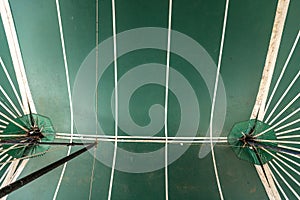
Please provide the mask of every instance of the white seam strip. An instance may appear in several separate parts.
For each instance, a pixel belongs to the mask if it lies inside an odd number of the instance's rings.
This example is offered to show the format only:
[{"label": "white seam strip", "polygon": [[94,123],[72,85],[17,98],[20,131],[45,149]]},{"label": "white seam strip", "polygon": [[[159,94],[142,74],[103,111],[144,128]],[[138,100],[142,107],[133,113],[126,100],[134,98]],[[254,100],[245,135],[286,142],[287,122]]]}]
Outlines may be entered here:
[{"label": "white seam strip", "polygon": [[[166,140],[153,140],[149,139],[145,140],[129,139],[117,139],[117,142],[128,143],[161,143],[165,144],[166,142]],[[170,144],[182,144],[180,145],[187,144],[206,144],[210,143],[210,140],[201,140],[197,141],[193,140],[168,140],[167,143]],[[95,141],[95,140],[103,142],[112,142],[116,141],[116,139],[108,138],[85,138],[73,137],[73,140],[90,141]],[[227,146],[228,146],[230,145],[225,144],[229,142],[227,140],[215,140],[212,142],[217,143],[223,143]],[[68,137],[58,136],[55,138],[59,139],[63,139],[67,140],[71,139]]]},{"label": "white seam strip", "polygon": [[214,110],[216,98],[217,91],[219,78],[221,65],[222,59],[223,48],[225,36],[226,27],[227,23],[227,18],[228,12],[229,0],[226,0],[225,11],[224,15],[221,41],[219,53],[218,64],[216,75],[216,78],[214,88],[213,99],[211,108],[210,121],[210,142],[212,158],[215,175],[218,188],[219,192],[220,198],[222,200],[224,199],[220,182],[218,174],[218,170],[216,164],[214,149],[213,136],[213,122]]},{"label": "white seam strip", "polygon": [[[104,138],[98,137],[75,137],[77,136],[73,137],[73,140],[96,141],[94,140],[105,142],[113,141],[117,140],[118,142],[129,143],[166,143],[166,139],[139,139],[117,138],[117,139],[113,137],[112,138],[108,138],[102,137]],[[210,143],[210,139],[199,140],[185,139],[177,139],[173,140],[167,140],[167,143],[170,144],[190,144],[188,143],[195,144],[199,144]],[[220,139],[216,140],[213,140],[214,143],[226,143],[229,141],[226,139],[218,140]],[[68,140],[71,138],[67,136],[57,136],[58,139],[63,139]],[[12,136],[10,135],[5,135],[8,136]]]},{"label": "white seam strip", "polygon": [[[96,7],[95,12],[96,17],[95,22],[95,44],[96,52],[95,63],[96,61],[95,68],[95,74],[96,82],[95,80],[96,88],[97,88],[98,80],[98,66],[99,60],[98,56],[99,51],[98,47],[99,37],[99,16],[99,12],[98,5],[99,7],[99,2],[100,1],[96,0]],[[96,149],[96,145],[94,148],[93,160],[91,177],[90,178],[90,183],[89,196],[89,200],[93,199],[92,198],[92,194],[95,170],[95,161],[97,153]],[[95,90],[95,100],[96,116],[95,126],[96,128],[96,135],[98,135],[98,89]]]},{"label": "white seam strip", "polygon": [[172,17],[172,0],[169,0],[168,22],[168,28],[167,47],[166,63],[165,86],[165,97],[164,116],[164,122],[165,128],[164,126],[165,142],[165,156],[164,154],[165,160],[165,199],[168,200],[168,155],[168,138],[167,140],[168,134],[168,122],[167,124],[168,116],[168,99],[169,85],[169,81],[170,61],[170,57],[171,37]]},{"label": "white seam strip", "polygon": [[[265,113],[265,107],[266,105],[270,87],[277,58],[285,23],[288,11],[289,5],[290,0],[278,0],[276,11],[271,34],[270,40],[264,67],[259,88],[257,95],[256,100],[251,116],[251,118],[255,118],[257,114],[259,109],[260,109],[258,120],[263,121]],[[269,198],[275,198],[270,192],[272,190],[274,189],[273,194],[275,191],[277,197],[276,198],[280,198],[276,190],[273,185],[271,190],[267,190],[269,188],[265,182],[264,184],[265,188],[268,194]]]},{"label": "white seam strip", "polygon": [[[112,17],[113,39],[114,67],[114,76],[115,96],[115,134],[116,138],[118,134],[118,78],[117,59],[117,50],[116,31],[116,15],[115,2],[116,1],[112,0]],[[114,144],[114,148],[112,165],[110,181],[109,188],[108,196],[108,200],[110,200],[111,199],[112,191],[114,176],[115,166],[116,162],[117,150],[117,141],[115,138]]]},{"label": "white seam strip", "polygon": [[94,156],[92,167],[92,171],[90,179],[90,185],[89,196],[89,200],[93,199],[92,198],[92,194],[93,182],[94,177],[95,165],[96,150],[96,145],[94,148],[94,153],[93,158]]},{"label": "white seam strip", "polygon": [[[64,39],[62,24],[61,16],[60,11],[59,0],[56,0],[56,4],[58,20],[60,33],[61,44],[64,62],[65,71],[67,86],[69,102],[70,110],[70,116],[71,128],[70,126],[71,132],[71,137],[70,142],[72,142],[73,132],[73,106],[71,94],[70,82],[69,77],[68,64],[66,54]],[[63,166],[63,167],[58,183],[54,194],[53,199],[54,200],[58,197],[57,196],[66,168],[67,164],[67,161]],[[69,146],[68,150],[67,155],[70,155],[71,150],[71,146]]]},{"label": "white seam strip", "polygon": [[[107,138],[128,139],[160,139],[165,140],[165,137],[155,136],[135,136],[131,135],[125,136],[120,136],[122,135],[115,137],[117,136],[104,135],[86,134],[73,134],[74,137],[86,137],[103,138]],[[169,140],[186,140],[184,139],[191,140],[210,140],[211,137],[204,136],[194,137],[178,137],[170,136],[166,138]],[[70,136],[70,133],[56,133],[57,136]],[[214,140],[225,140],[228,138],[226,137],[213,137]]]},{"label": "white seam strip", "polygon": [[[270,88],[271,83],[280,45],[285,22],[288,11],[289,5],[290,0],[278,0],[275,16],[273,24],[272,31],[264,67],[256,99],[255,104],[252,111],[251,118],[259,117],[257,119],[263,121],[266,110],[265,109]],[[270,176],[268,184],[265,177],[262,172],[261,168],[255,166],[257,172],[259,176],[267,194],[270,199],[281,199],[278,191],[271,176]],[[270,169],[267,162],[264,166],[267,175],[270,175]]]},{"label": "white seam strip", "polygon": [[[293,54],[296,46],[298,42],[300,35],[300,31],[299,31],[297,36],[294,42],[291,50],[286,61],[278,79],[276,82],[276,83],[270,96],[267,104],[265,108],[265,112],[267,111],[274,95],[281,80],[284,74],[286,69]],[[266,124],[269,119],[268,117],[266,120]],[[270,118],[270,115],[269,116]]]}]

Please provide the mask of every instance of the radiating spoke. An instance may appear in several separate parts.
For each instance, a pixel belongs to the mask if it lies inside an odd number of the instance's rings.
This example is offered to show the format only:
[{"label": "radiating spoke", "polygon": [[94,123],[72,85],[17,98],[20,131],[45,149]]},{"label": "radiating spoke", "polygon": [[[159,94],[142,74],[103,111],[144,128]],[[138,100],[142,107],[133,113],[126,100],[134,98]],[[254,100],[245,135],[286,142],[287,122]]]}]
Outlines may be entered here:
[{"label": "radiating spoke", "polygon": [[0,123],[2,123],[6,125],[10,124],[9,123],[9,122],[2,119],[0,119]]},{"label": "radiating spoke", "polygon": [[290,135],[286,136],[280,136],[276,138],[280,140],[281,139],[285,139],[296,138],[300,138],[300,135]]},{"label": "radiating spoke", "polygon": [[279,189],[282,194],[286,200],[288,200],[288,198],[286,194],[280,185],[276,178],[272,172],[271,170],[270,173],[276,185]]},{"label": "radiating spoke", "polygon": [[282,175],[278,170],[273,164],[272,161],[268,163],[270,164],[270,165],[277,174],[281,179],[287,186],[297,198],[298,200],[300,197],[298,194],[291,186]]},{"label": "radiating spoke", "polygon": [[[278,136],[293,132],[299,131],[300,129],[300,127],[298,127],[296,128],[291,129],[284,131],[280,132],[276,132],[276,136]],[[279,138],[281,137],[276,137]]]},{"label": "radiating spoke", "polygon": [[[274,95],[277,90],[278,86],[280,83],[283,76],[288,65],[293,54],[299,40],[300,35],[300,31],[299,31],[294,42],[287,59],[282,69],[279,77],[273,89],[269,99],[265,108],[265,111],[267,111],[269,107]],[[267,118],[266,123],[268,120]]]},{"label": "radiating spoke", "polygon": [[13,108],[18,115],[19,116],[21,116],[22,115],[18,108],[16,106],[11,99],[7,94],[6,92],[0,84],[0,90],[5,97]]},{"label": "radiating spoke", "polygon": [[13,118],[17,118],[17,116],[7,107],[4,103],[0,101],[0,105],[3,109],[4,107],[4,110],[10,114]]},{"label": "radiating spoke", "polygon": [[297,74],[293,79],[289,85],[285,90],[284,92],[279,99],[275,105],[265,121],[267,124],[268,122],[268,121],[271,117],[279,105],[282,101],[293,86],[299,77],[300,75],[300,69]]},{"label": "radiating spoke", "polygon": [[6,68],[6,66],[5,66],[3,61],[1,57],[0,58],[0,63],[2,67],[9,82],[11,86],[16,97],[20,107],[23,109],[23,105],[22,103],[19,95],[13,82],[12,81],[12,80]]},{"label": "radiating spoke", "polygon": [[277,156],[266,149],[265,148],[261,148],[273,157],[279,161],[284,165],[297,174],[300,175],[300,172],[286,162],[281,159]]},{"label": "radiating spoke", "polygon": [[[264,134],[273,129],[277,127],[278,127],[278,125],[282,124],[282,123],[296,114],[300,111],[300,108],[297,108],[297,109],[278,122],[274,125],[258,134],[254,136],[256,138]],[[298,122],[299,118],[298,120],[295,120],[294,123]],[[275,133],[278,129],[277,130],[275,129]]]},{"label": "radiating spoke", "polygon": [[9,166],[4,173],[2,175],[0,179],[0,185],[4,179],[7,175],[10,169]]},{"label": "radiating spoke", "polygon": [[284,108],[270,121],[272,122],[269,122],[270,125],[274,123],[274,121],[278,119],[282,114],[283,113],[297,100],[299,99],[300,95],[300,93],[298,93]]},{"label": "radiating spoke", "polygon": [[25,127],[16,122],[3,113],[1,112],[0,111],[0,116],[4,117],[4,118],[17,126],[26,132],[30,131]]},{"label": "radiating spoke", "polygon": [[277,132],[280,130],[284,129],[285,128],[293,125],[299,122],[300,122],[300,118],[296,120],[295,120],[284,125],[280,127],[275,128],[274,131]]}]

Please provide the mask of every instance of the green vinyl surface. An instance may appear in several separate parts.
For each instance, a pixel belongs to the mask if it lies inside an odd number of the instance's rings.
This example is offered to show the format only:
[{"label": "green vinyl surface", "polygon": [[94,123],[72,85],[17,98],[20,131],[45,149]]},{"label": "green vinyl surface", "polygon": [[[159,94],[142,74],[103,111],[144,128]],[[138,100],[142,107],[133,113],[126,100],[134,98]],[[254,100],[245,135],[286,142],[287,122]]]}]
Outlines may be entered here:
[{"label": "green vinyl surface", "polygon": [[[99,1],[63,0],[59,2],[69,79],[69,83],[74,112],[74,124],[72,128],[70,102],[56,3],[54,0],[9,0],[11,8],[27,76],[37,113],[50,118],[57,133],[70,133],[74,127],[74,133],[107,135],[111,136],[115,135],[114,92],[113,31],[111,1],[103,0]],[[115,0],[116,10],[116,25],[118,56],[119,121],[118,136],[143,136],[164,137],[165,71],[167,51],[168,17],[168,1]],[[212,94],[220,52],[222,31],[226,1],[214,0],[185,1],[174,0],[172,10],[172,23],[168,112],[168,136],[176,136],[181,131],[185,137],[206,136],[209,128],[212,100]],[[244,0],[230,0],[228,10],[228,15],[221,61],[219,89],[217,95],[216,123],[224,121],[221,126],[215,129],[216,136],[226,137],[235,123],[249,120],[256,98],[266,57],[277,4],[277,1]],[[164,161],[163,143],[126,143],[119,142],[112,191],[112,199],[122,200],[153,199],[165,199],[165,168],[161,165]],[[198,157],[202,144],[169,144],[169,159],[173,161],[168,166],[168,187],[169,199],[220,199],[210,151],[203,157]],[[97,156],[94,165],[94,152],[86,153],[68,163],[56,199],[89,199],[108,199],[113,153],[113,140],[98,143]],[[225,199],[268,199],[266,193],[253,164],[238,159],[228,143],[216,144],[214,149],[220,181]],[[274,86],[300,28],[299,17],[300,0],[291,0],[274,73],[274,79],[271,84],[271,91]],[[62,169],[61,166],[8,196],[8,199],[52,199],[56,189]],[[66,155],[68,147],[50,147],[51,151],[40,157],[31,159],[20,176],[24,176]],[[299,69],[300,57],[300,45],[297,45],[281,84],[273,99],[278,100]],[[17,84],[2,22],[0,24],[0,54],[12,77],[13,82]],[[150,155],[141,165],[130,166],[131,158],[121,150],[139,155]],[[295,85],[276,112],[277,113],[300,92]],[[0,82],[2,87],[6,88],[9,95],[15,98],[3,71],[0,71]],[[102,128],[95,128],[95,121],[89,120],[94,113],[85,108],[91,105],[95,107],[98,122]],[[86,88],[80,88],[87,83],[97,88],[93,96],[86,97]],[[78,81],[82,68],[89,64],[90,76]],[[138,86],[126,100],[128,89],[133,87]],[[288,111],[294,111],[299,105],[299,99]],[[194,51],[193,44],[200,48],[203,52]],[[194,65],[194,59],[200,62],[200,68]],[[94,175],[92,189],[90,182],[92,171]],[[97,37],[100,49],[95,49]],[[139,48],[129,48],[145,44],[150,44]],[[273,101],[269,106],[273,108],[277,101]],[[96,99],[96,102],[90,102],[85,99]],[[299,118],[298,112],[291,121]],[[80,148],[72,147],[71,153]],[[293,195],[286,186],[287,194]],[[99,15],[96,20],[96,9]],[[158,152],[152,156],[151,152]],[[98,33],[96,26],[98,21]]]}]

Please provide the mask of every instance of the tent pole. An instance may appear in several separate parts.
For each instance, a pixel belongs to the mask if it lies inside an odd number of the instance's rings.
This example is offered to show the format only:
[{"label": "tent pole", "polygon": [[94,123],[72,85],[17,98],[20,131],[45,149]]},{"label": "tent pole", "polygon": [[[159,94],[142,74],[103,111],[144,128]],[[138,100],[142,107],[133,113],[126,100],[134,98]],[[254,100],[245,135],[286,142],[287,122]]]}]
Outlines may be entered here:
[{"label": "tent pole", "polygon": [[43,168],[24,177],[0,189],[0,198],[1,198],[18,189],[31,182],[49,172],[63,164],[76,157],[90,149],[96,145],[97,143],[95,142],[69,155]]}]

